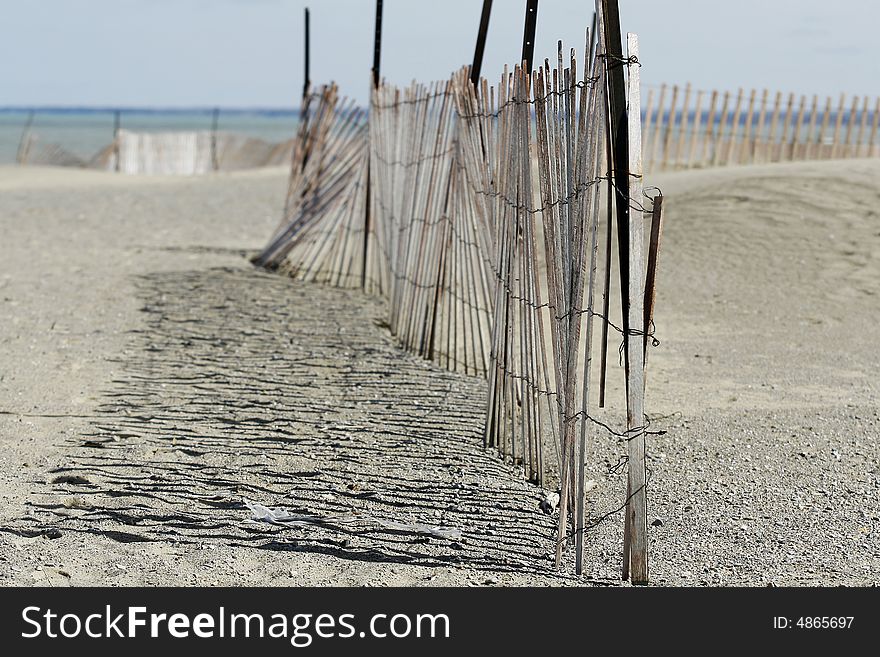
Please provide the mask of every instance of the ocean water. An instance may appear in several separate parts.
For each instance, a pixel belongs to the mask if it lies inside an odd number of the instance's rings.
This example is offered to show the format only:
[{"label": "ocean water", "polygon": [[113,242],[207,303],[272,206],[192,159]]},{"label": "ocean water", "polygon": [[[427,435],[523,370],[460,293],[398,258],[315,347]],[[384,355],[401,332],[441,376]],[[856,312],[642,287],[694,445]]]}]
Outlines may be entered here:
[{"label": "ocean water", "polygon": [[[74,109],[34,109],[32,134],[42,142],[56,144],[82,159],[87,160],[113,141],[114,111],[109,109],[78,108]],[[254,110],[221,110],[219,115],[218,130],[258,138],[274,143],[286,141],[294,136],[298,122],[298,111]],[[120,111],[120,127],[127,130],[149,132],[211,130],[213,109],[174,110],[128,109]],[[0,108],[0,164],[14,163],[23,131],[28,120],[30,110],[15,108]]]}]

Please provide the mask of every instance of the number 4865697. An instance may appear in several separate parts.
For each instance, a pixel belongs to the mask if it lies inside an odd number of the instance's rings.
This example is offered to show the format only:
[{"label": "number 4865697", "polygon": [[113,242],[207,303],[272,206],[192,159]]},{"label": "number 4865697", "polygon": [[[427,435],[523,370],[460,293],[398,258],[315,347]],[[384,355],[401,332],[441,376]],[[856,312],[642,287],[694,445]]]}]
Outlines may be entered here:
[{"label": "number 4865697", "polygon": [[824,617],[800,617],[795,624],[798,628],[805,629],[842,629],[851,627],[854,617]]}]

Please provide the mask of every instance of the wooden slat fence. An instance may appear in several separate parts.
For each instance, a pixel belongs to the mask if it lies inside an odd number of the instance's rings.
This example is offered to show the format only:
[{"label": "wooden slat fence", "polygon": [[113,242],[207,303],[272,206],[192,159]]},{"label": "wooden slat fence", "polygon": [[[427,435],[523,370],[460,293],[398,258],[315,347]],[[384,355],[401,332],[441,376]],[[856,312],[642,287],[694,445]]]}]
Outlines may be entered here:
[{"label": "wooden slat fence", "polygon": [[644,111],[643,156],[647,172],[775,162],[875,157],[879,157],[878,126],[880,119],[880,98],[860,96],[821,99],[816,95],[809,96],[763,90],[711,91],[694,89],[689,85],[664,85],[648,88]]},{"label": "wooden slat fence", "polygon": [[[635,35],[627,58],[609,58],[601,32],[581,60],[560,50],[556,67],[547,62],[531,74],[518,67],[504,72],[496,86],[482,78],[475,87],[465,68],[444,82],[400,88],[381,82],[373,91],[368,119],[339,98],[333,84],[308,99],[292,160],[292,172],[284,218],[256,263],[285,270],[297,279],[362,289],[387,301],[389,328],[403,347],[451,370],[488,379],[484,443],[522,467],[525,477],[543,485],[552,471],[560,485],[557,564],[567,543],[574,542],[577,571],[582,570],[583,536],[593,520],[587,513],[584,483],[588,441],[601,435],[642,447],[630,454],[632,474],[623,506],[633,518],[646,510],[629,508],[644,489],[643,350],[650,318],[644,314],[646,264],[642,244],[642,195],[640,161],[632,152],[631,188],[614,192],[623,203],[635,196],[628,265],[631,276],[622,297],[631,301],[626,334],[629,425],[617,431],[598,426],[591,412],[596,394],[590,383],[595,318],[605,319],[597,309],[600,195],[609,179],[606,77],[613,66],[627,68],[631,102],[638,106],[638,65]],[[634,523],[632,547],[646,561],[646,520]],[[630,124],[630,138],[638,149],[641,128],[638,111]]]}]

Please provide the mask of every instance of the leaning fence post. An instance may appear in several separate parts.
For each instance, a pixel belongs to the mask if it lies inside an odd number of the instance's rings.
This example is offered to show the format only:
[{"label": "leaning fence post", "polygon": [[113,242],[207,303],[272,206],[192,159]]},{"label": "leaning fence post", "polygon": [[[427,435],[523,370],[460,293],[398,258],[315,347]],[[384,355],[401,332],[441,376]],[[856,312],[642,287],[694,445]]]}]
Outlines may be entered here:
[{"label": "leaning fence post", "polygon": [[[626,87],[620,31],[619,9],[617,0],[601,0],[602,13],[606,50],[605,59],[610,120],[609,125],[612,149],[612,157],[609,175],[613,182],[617,220],[618,258],[620,273],[621,291],[629,290],[628,242],[629,238],[630,209],[628,196],[629,182],[629,144]],[[628,327],[628,301],[625,292],[622,296],[622,321],[625,333]],[[624,577],[628,576],[628,561],[624,561]]]},{"label": "leaning fence post", "polygon": [[[624,337],[626,353],[628,452],[628,489],[626,510],[625,541],[629,551],[625,556],[631,581],[635,584],[648,583],[646,475],[645,455],[644,374],[644,350],[642,337],[646,330],[644,323],[644,262],[643,258],[644,224],[642,212],[636,209],[636,218],[630,217],[628,228],[628,251],[629,275],[628,286],[621,291],[628,297],[627,312],[628,322]],[[627,56],[630,61],[628,85],[629,115],[628,129],[630,164],[628,171],[628,201],[640,207],[643,187],[642,176],[639,75],[639,48],[637,34],[627,33]]]},{"label": "leaning fence post", "polygon": [[304,78],[302,95],[304,99],[308,95],[310,88],[310,12],[308,8],[304,8]]},{"label": "leaning fence post", "polygon": [[[372,191],[371,162],[372,158],[368,155],[367,162],[367,169],[365,179],[365,208],[362,257],[361,287],[365,289],[367,285],[367,278],[371,221],[371,213]],[[374,29],[374,53],[372,71],[372,87],[370,91],[371,100],[379,85],[380,75],[382,22],[383,8],[383,0],[376,0],[376,7]]]},{"label": "leaning fence post", "polygon": [[536,27],[538,8],[538,0],[527,0],[525,19],[523,42],[522,47],[521,62],[525,62],[525,70],[527,74],[531,74],[534,54],[534,46],[536,31]]},{"label": "leaning fence post", "polygon": [[376,7],[374,29],[374,44],[372,72],[373,78],[373,88],[378,87],[380,76],[381,50],[382,21],[383,11],[383,0],[376,0]]},{"label": "leaning fence post", "polygon": [[480,78],[482,63],[484,55],[485,45],[490,18],[492,5],[492,0],[483,0],[482,12],[479,26],[473,61],[470,72],[470,79],[473,85],[477,87]]}]

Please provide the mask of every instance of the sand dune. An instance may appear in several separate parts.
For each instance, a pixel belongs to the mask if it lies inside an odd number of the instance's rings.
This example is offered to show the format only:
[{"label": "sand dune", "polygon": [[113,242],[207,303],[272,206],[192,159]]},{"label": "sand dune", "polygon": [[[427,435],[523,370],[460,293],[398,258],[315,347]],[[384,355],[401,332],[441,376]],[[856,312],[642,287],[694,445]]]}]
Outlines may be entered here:
[{"label": "sand dune", "polygon": [[[381,307],[357,293],[304,286],[251,269],[243,255],[261,246],[280,215],[287,175],[280,169],[185,179],[146,179],[83,171],[0,168],[0,553],[0,584],[575,584],[551,571],[552,519],[538,510],[538,490],[518,480],[513,470],[479,448],[482,383],[441,371],[396,349],[381,324]],[[876,584],[880,545],[876,496],[880,486],[876,331],[880,288],[880,161],[847,161],[706,170],[653,176],[666,195],[666,220],[656,318],[661,345],[650,352],[647,407],[654,427],[669,431],[649,444],[651,539],[653,581],[680,584]],[[331,526],[283,530],[246,524],[245,497],[324,515],[355,508],[364,516],[447,525],[463,531],[462,541]],[[590,582],[617,582],[621,521],[615,515],[590,531]],[[618,503],[624,479],[608,472],[621,446],[597,442],[589,471],[598,484],[591,499],[596,516]]]}]

